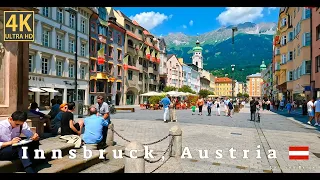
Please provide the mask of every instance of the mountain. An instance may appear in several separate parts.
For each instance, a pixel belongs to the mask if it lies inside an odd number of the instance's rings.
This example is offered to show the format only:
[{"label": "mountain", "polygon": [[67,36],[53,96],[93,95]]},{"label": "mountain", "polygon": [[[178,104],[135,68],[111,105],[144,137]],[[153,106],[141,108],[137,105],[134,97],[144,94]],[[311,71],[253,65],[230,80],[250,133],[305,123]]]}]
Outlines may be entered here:
[{"label": "mountain", "polygon": [[236,25],[238,29],[234,37],[234,44],[232,44],[232,26],[222,27],[207,33],[202,34],[198,36],[189,36],[182,33],[171,33],[167,36],[164,37],[169,54],[175,54],[179,57],[183,58],[186,63],[191,63],[192,49],[195,45],[195,44],[198,39],[203,49],[204,68],[207,70],[212,70],[230,67],[231,64],[235,64],[236,66],[241,68],[252,67],[257,67],[259,71],[259,66],[263,60],[267,63],[270,63],[272,58],[272,40],[277,27],[277,23],[261,23],[257,24],[249,22]]}]

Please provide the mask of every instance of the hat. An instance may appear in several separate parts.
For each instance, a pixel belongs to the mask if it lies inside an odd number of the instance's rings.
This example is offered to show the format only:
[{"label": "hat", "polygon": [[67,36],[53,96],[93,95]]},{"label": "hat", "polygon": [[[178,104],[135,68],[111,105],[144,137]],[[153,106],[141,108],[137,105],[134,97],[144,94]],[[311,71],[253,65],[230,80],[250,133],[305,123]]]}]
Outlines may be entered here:
[{"label": "hat", "polygon": [[63,107],[69,105],[66,103],[64,103],[60,105],[60,109],[63,108]]}]

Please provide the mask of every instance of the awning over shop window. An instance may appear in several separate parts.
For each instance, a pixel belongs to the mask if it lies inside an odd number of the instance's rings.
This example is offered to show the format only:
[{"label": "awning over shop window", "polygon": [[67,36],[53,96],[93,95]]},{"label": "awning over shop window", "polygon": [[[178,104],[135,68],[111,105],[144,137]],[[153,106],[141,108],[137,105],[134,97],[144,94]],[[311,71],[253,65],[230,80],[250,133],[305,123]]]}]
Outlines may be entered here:
[{"label": "awning over shop window", "polygon": [[29,91],[34,92],[45,92],[45,91],[38,88],[33,87],[29,87]]},{"label": "awning over shop window", "polygon": [[53,93],[60,92],[51,88],[40,88],[43,90],[49,92],[55,92]]}]

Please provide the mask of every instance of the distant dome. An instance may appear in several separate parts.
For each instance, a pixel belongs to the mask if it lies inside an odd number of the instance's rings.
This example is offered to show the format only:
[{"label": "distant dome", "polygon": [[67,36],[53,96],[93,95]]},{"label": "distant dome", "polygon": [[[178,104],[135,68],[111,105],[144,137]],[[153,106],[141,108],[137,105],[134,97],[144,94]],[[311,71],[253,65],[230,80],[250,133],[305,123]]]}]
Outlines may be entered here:
[{"label": "distant dome", "polygon": [[194,51],[202,51],[204,49],[202,47],[196,46],[198,47],[194,47],[193,50]]},{"label": "distant dome", "polygon": [[262,63],[260,66],[260,68],[266,68],[266,66],[263,60]]}]

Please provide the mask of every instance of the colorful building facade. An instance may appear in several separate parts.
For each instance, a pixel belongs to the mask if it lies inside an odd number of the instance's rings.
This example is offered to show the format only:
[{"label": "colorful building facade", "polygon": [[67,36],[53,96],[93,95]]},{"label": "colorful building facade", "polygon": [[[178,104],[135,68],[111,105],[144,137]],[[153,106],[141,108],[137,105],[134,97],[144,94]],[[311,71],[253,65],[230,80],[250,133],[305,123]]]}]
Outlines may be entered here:
[{"label": "colorful building facade", "polygon": [[263,83],[263,80],[261,76],[261,73],[255,73],[257,74],[253,74],[246,77],[247,81],[248,94],[250,98],[254,98],[261,97],[261,87]]},{"label": "colorful building facade", "polygon": [[223,77],[219,78],[215,78],[215,95],[219,96],[220,97],[232,97],[232,79],[226,77]]},{"label": "colorful building facade", "polygon": [[175,55],[171,54],[168,55],[167,64],[167,77],[168,75],[167,84],[165,85],[169,86],[173,86],[177,88],[181,88],[183,85],[183,80],[184,82],[183,75],[183,71],[182,66],[178,59]]},{"label": "colorful building facade", "polygon": [[311,31],[312,33],[312,48],[311,50],[312,54],[312,58],[311,73],[312,71],[311,78],[311,87],[312,93],[311,97],[320,97],[320,9],[319,7],[316,7],[312,8],[312,23],[311,21],[312,27]]}]

